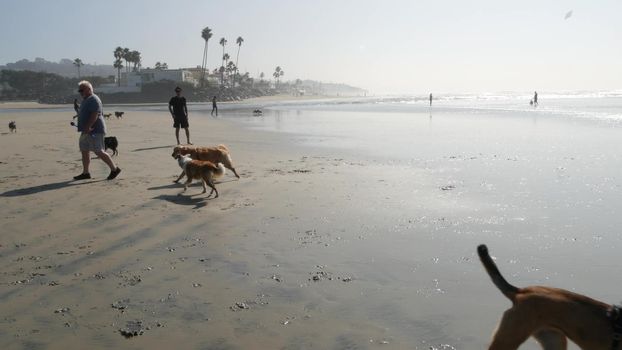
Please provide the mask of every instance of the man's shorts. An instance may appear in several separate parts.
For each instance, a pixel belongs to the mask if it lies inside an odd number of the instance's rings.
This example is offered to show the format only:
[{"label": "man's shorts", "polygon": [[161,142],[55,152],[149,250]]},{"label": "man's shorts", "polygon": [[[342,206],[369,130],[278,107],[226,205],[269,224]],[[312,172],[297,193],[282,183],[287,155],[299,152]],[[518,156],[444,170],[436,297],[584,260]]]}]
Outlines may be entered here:
[{"label": "man's shorts", "polygon": [[95,152],[104,150],[104,133],[98,133],[96,134],[81,134],[79,141],[79,147],[80,151],[91,151]]},{"label": "man's shorts", "polygon": [[189,126],[188,120],[187,116],[179,116],[175,115],[173,119],[174,119],[174,122],[173,127],[175,128],[179,128],[180,126],[183,128],[188,128]]}]

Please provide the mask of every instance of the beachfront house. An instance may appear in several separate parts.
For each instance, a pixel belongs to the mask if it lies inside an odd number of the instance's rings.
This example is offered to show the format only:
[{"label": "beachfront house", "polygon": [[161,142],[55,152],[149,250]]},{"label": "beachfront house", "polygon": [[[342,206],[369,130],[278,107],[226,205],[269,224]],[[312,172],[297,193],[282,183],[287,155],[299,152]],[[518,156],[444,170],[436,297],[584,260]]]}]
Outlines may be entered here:
[{"label": "beachfront house", "polygon": [[120,85],[118,82],[107,84],[102,84],[94,89],[99,92],[112,94],[115,93],[142,92],[142,85],[161,81],[186,82],[196,86],[200,83],[194,76],[193,71],[186,69],[156,69],[146,68],[139,71],[127,72],[121,73]]},{"label": "beachfront house", "polygon": [[177,82],[184,82],[189,83],[195,86],[199,85],[199,81],[194,77],[193,72],[189,69],[154,69],[146,68],[148,69],[143,69],[138,73],[141,75],[143,84],[160,81],[167,80]]}]

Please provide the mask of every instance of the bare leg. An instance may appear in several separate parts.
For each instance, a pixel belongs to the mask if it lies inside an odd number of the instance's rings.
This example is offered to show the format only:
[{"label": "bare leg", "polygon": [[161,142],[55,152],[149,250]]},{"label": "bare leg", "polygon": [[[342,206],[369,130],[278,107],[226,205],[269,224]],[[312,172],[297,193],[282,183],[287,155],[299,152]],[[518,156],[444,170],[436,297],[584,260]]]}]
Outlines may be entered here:
[{"label": "bare leg", "polygon": [[180,145],[179,136],[179,128],[178,126],[175,130],[175,134],[177,142],[177,145]]},{"label": "bare leg", "polygon": [[541,345],[544,350],[563,350],[567,349],[567,342],[566,338],[564,334],[558,331],[550,329],[539,331],[533,335]]},{"label": "bare leg", "polygon": [[109,154],[103,151],[99,150],[100,151],[93,152],[108,165],[111,171],[115,171],[117,168]]},{"label": "bare leg", "polygon": [[90,152],[88,151],[81,151],[83,168],[83,174],[87,174],[89,173],[90,157]]},{"label": "bare leg", "polygon": [[186,138],[187,138],[187,142],[189,145],[193,145],[192,144],[190,141],[190,137],[189,128],[185,128]]}]

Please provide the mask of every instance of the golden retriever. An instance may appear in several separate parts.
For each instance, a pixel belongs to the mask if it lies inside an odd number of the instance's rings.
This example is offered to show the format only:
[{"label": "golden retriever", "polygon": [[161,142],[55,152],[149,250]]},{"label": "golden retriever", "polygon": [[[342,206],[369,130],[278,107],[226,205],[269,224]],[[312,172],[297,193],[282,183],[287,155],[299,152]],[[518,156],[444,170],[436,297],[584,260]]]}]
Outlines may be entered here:
[{"label": "golden retriever", "polygon": [[184,190],[181,192],[185,192],[188,186],[192,181],[194,179],[198,179],[202,180],[203,192],[201,193],[206,193],[206,185],[210,186],[212,190],[208,196],[209,197],[215,192],[215,199],[219,196],[218,192],[213,182],[213,179],[220,177],[224,174],[226,170],[222,163],[218,163],[217,167],[215,164],[209,161],[193,160],[189,155],[178,155],[177,160],[179,165],[184,171],[187,177],[187,180],[184,184]]},{"label": "golden retriever", "polygon": [[[177,159],[179,155],[189,155],[192,159],[197,160],[209,161],[215,164],[222,163],[227,168],[231,170],[237,178],[240,178],[233,166],[229,150],[225,145],[221,144],[215,147],[180,146],[175,147],[172,154],[173,158]],[[185,174],[183,170],[178,178],[173,182],[177,183]]]},{"label": "golden retriever", "polygon": [[620,345],[620,338],[622,334],[622,320],[619,307],[607,304],[590,298],[586,296],[561,289],[539,286],[532,286],[524,288],[518,288],[508,283],[501,274],[489,254],[486,245],[480,245],[477,249],[480,259],[493,282],[507,298],[511,300],[513,304],[511,308],[505,311],[494,335],[489,349],[496,350],[507,350],[516,349],[532,335],[545,350],[567,349],[567,338],[577,344],[581,349],[600,350],[622,349]]}]

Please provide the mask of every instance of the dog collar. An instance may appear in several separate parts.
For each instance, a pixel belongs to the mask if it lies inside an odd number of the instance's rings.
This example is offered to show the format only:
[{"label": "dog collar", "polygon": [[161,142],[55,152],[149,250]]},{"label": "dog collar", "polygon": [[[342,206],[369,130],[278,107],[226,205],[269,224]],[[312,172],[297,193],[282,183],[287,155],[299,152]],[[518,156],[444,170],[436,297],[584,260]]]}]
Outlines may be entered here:
[{"label": "dog collar", "polygon": [[622,311],[621,307],[617,305],[613,305],[611,309],[608,312],[608,317],[612,323],[613,333],[612,346],[612,350],[616,350],[620,344],[622,340]]}]

